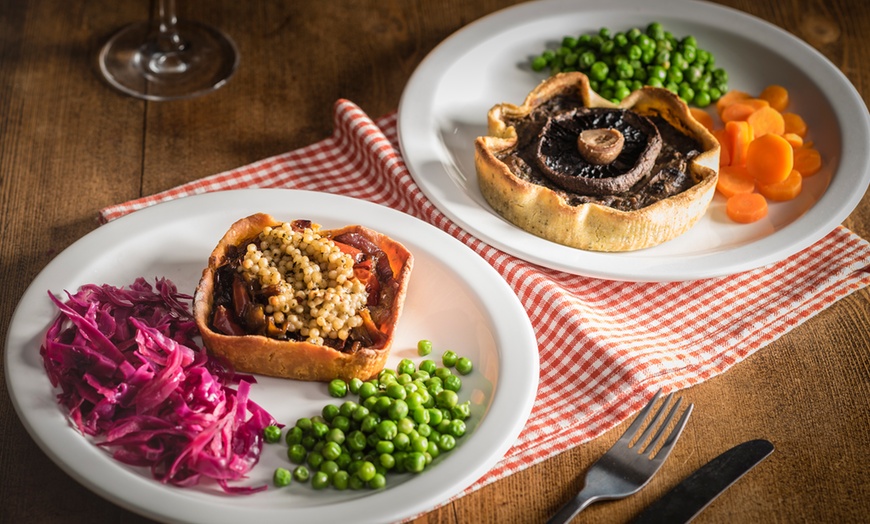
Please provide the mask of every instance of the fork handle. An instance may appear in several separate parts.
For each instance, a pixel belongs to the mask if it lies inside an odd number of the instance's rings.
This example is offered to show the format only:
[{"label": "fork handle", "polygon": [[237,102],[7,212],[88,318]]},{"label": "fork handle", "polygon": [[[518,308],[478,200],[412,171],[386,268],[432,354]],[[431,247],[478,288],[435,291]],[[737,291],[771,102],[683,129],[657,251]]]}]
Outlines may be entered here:
[{"label": "fork handle", "polygon": [[584,509],[591,504],[599,499],[599,495],[590,493],[584,489],[579,492],[576,496],[561,507],[558,512],[547,521],[547,524],[564,524],[569,522]]}]

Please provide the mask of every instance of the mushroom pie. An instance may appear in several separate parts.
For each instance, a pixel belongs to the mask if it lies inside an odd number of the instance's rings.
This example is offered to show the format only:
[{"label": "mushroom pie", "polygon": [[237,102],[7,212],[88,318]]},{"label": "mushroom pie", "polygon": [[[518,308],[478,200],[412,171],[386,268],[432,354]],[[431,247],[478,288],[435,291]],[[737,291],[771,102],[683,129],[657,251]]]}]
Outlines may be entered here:
[{"label": "mushroom pie", "polygon": [[658,245],[687,232],[705,212],[712,198],[718,177],[719,145],[714,136],[691,116],[688,106],[669,90],[647,87],[632,93],[617,106],[591,91],[587,77],[581,73],[561,73],[544,81],[528,95],[521,106],[505,103],[494,106],[488,113],[488,136],[475,139],[475,161],[481,193],[497,213],[524,230],[551,241],[580,249],[612,252],[636,250]]},{"label": "mushroom pie", "polygon": [[278,221],[269,215],[260,213],[239,220],[230,227],[212,253],[204,270],[194,298],[194,316],[206,348],[241,371],[301,380],[328,381],[337,378],[367,380],[381,371],[386,361],[402,309],[413,264],[413,256],[403,245],[381,233],[357,225],[329,231],[308,220]]}]

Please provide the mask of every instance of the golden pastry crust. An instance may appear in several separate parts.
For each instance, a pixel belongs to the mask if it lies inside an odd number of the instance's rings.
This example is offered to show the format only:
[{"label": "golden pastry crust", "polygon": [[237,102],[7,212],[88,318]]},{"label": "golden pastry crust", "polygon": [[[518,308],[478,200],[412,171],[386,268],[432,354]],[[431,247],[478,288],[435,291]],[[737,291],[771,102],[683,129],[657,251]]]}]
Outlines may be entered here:
[{"label": "golden pastry crust", "polygon": [[[477,138],[475,142],[475,161],[480,189],[484,197],[497,213],[524,230],[551,241],[585,250],[613,252],[636,250],[654,246],[675,238],[690,229],[706,211],[715,191],[720,151],[718,141],[704,126],[693,118],[687,105],[669,90],[647,87],[633,92],[617,106],[592,91],[586,76],[581,73],[563,73],[545,80],[531,92],[521,106],[505,103],[494,106],[487,114],[489,136]],[[629,109],[642,115],[661,117],[681,132],[697,141],[703,152],[688,163],[689,174],[696,183],[687,190],[636,210],[624,211],[596,203],[569,204],[563,194],[542,185],[534,184],[515,175],[496,155],[516,147],[518,139],[515,128],[507,123],[527,117],[534,109],[554,97],[563,93],[581,98],[585,107],[618,108]]]},{"label": "golden pastry crust", "polygon": [[402,311],[414,257],[403,245],[380,233],[359,225],[351,225],[337,230],[321,231],[322,236],[332,238],[347,232],[358,233],[375,243],[387,256],[398,288],[387,315],[377,326],[384,336],[380,342],[353,352],[344,352],[325,346],[302,341],[281,340],[261,335],[230,336],[214,331],[211,324],[214,304],[216,270],[227,261],[228,249],[253,238],[267,226],[275,227],[282,224],[269,215],[260,213],[239,220],[230,227],[213,251],[196,289],[194,300],[194,316],[205,346],[214,354],[230,363],[238,371],[309,381],[329,381],[336,378],[369,380],[382,370],[388,357],[398,321]]}]

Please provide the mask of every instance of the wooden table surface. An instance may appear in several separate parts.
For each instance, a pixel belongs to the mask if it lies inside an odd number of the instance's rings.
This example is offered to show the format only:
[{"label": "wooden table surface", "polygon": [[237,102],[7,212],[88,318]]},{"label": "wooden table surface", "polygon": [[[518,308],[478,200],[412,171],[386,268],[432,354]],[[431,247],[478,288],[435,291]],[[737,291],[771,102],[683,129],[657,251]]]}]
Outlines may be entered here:
[{"label": "wooden table surface", "polygon": [[[0,251],[0,337],[5,343],[11,315],[30,281],[64,248],[98,227],[97,212],[101,208],[307,145],[331,134],[333,101],[347,97],[375,117],[396,109],[406,81],[423,58],[443,39],[472,21],[516,2],[509,0],[335,0],[318,2],[238,1],[178,2],[180,16],[220,26],[236,40],[242,56],[238,73],[223,89],[198,99],[169,103],[148,103],[115,93],[97,77],[94,58],[100,45],[116,28],[147,16],[149,2],[129,0],[1,0],[0,5]],[[697,408],[680,444],[661,473],[640,494],[621,501],[592,505],[576,522],[625,522],[704,462],[736,443],[764,436],[778,447],[768,460],[716,500],[696,522],[866,522],[870,509],[870,291],[866,288],[843,299],[723,375],[683,392]],[[80,486],[43,454],[18,420],[4,383],[0,388],[0,523],[148,522]],[[599,438],[497,482],[418,518],[418,523],[542,522],[581,486],[583,471],[615,441],[623,426]],[[867,102],[870,97],[870,2],[859,0],[719,0],[786,29],[811,44],[842,70]],[[870,238],[870,197],[866,196],[844,224],[863,238]]]}]

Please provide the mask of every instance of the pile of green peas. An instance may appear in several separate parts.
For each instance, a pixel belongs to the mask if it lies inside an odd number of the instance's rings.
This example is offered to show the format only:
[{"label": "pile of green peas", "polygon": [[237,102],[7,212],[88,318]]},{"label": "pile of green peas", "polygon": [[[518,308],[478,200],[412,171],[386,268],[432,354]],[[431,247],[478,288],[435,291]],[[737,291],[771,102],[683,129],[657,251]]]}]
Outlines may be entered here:
[{"label": "pile of green peas", "polygon": [[679,39],[657,22],[652,22],[645,28],[635,27],[625,32],[612,33],[609,28],[601,28],[597,34],[585,34],[578,37],[565,36],[557,50],[549,49],[532,59],[531,68],[538,72],[548,70],[551,75],[563,72],[581,71],[590,79],[590,87],[603,97],[617,103],[634,91],[646,85],[668,89],[685,101],[698,107],[706,107],[728,91],[728,75],[724,69],[716,67],[714,56],[706,50],[699,48],[695,37],[689,36]]},{"label": "pile of green peas", "polygon": [[[433,359],[425,359],[418,365],[410,359],[401,359],[395,370],[386,368],[369,381],[335,379],[327,385],[329,396],[339,399],[355,394],[358,400],[346,400],[339,404],[326,404],[319,415],[301,418],[287,430],[284,439],[288,447],[287,454],[293,468],[278,467],[274,472],[273,483],[280,488],[294,481],[310,484],[313,489],[380,489],[386,485],[388,472],[420,473],[438,456],[453,449],[466,432],[466,422],[471,416],[470,401],[460,402],[459,395],[463,376],[472,372],[473,366],[470,360],[449,350],[442,353],[440,367]],[[281,440],[281,428],[271,425],[264,432],[265,442],[274,443]],[[424,340],[418,343],[418,354],[423,356],[431,353],[431,342]]]}]

